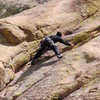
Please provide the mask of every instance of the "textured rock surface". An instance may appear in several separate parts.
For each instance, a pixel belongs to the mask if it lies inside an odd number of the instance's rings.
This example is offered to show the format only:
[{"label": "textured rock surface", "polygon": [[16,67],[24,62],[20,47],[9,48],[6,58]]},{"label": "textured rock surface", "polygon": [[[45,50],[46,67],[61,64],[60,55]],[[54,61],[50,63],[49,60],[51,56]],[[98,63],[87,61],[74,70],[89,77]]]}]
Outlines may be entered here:
[{"label": "textured rock surface", "polygon": [[[23,91],[23,87],[27,89],[27,87],[31,87],[31,89],[30,89],[17,99],[18,100],[27,99],[25,98],[29,99],[27,100],[32,99],[30,100],[34,99],[38,100],[39,99],[44,99],[46,100],[51,99],[49,100],[57,98],[58,100],[63,98],[68,95],[72,92],[78,89],[85,84],[89,82],[99,76],[100,72],[99,61],[99,53],[100,53],[98,49],[99,48],[99,44],[100,35],[99,37],[92,40],[92,41],[77,49],[72,50],[70,53],[65,54],[64,58],[59,61],[54,57],[54,58],[49,60],[45,62],[40,64],[41,65],[34,66],[35,68],[30,67],[36,72],[33,71],[30,76],[31,80],[34,80],[30,82],[28,80],[28,79],[27,75],[25,79],[23,82],[26,80],[26,84],[20,84],[20,86],[17,91],[14,92],[13,96],[15,97]],[[97,49],[96,46],[95,46],[95,50],[93,52],[94,45],[96,45],[97,45]],[[48,63],[52,62],[51,63],[55,62],[55,63],[51,65]],[[38,70],[34,69],[36,68],[39,67],[39,69]],[[39,76],[39,74],[41,74],[41,77],[37,77]],[[37,78],[39,78],[38,80],[37,82]],[[27,80],[29,82],[29,83],[27,83]],[[43,64],[43,68],[42,66]],[[36,73],[40,73],[38,74]],[[32,85],[33,83],[33,87]],[[86,49],[87,48],[89,49]],[[95,51],[97,52],[94,52]],[[47,65],[49,66],[46,66]]]},{"label": "textured rock surface", "polygon": [[[56,0],[58,1],[53,0],[49,0],[49,1],[43,4],[35,6],[30,9],[13,16],[1,19],[0,18],[0,91],[1,91],[0,96],[2,98],[10,100],[44,100],[42,99],[49,100],[73,100],[77,98],[77,100],[82,99],[86,96],[87,99],[88,95],[93,96],[89,99],[92,100],[91,98],[99,98],[99,86],[97,87],[96,96],[86,91],[91,90],[92,86],[94,87],[99,84],[100,64],[100,50],[99,52],[100,44],[100,14],[99,10],[100,8],[100,4],[99,0],[94,0],[96,1],[90,0]],[[46,35],[50,34],[54,34],[58,31],[62,31],[62,32],[66,33],[66,30],[72,30],[73,34],[66,37],[68,40],[75,44],[74,49],[68,48],[63,45],[59,45],[63,49],[62,51],[64,56],[61,60],[57,60],[57,59],[54,55],[54,53],[50,52],[51,57],[45,54],[38,63],[32,66],[28,63],[37,50],[40,40]],[[81,88],[85,88],[84,92]],[[67,49],[71,49],[68,52]],[[90,85],[88,88],[88,83]],[[9,84],[7,83],[12,82]],[[2,92],[1,90],[4,89]],[[95,81],[93,85],[92,84]]]},{"label": "textured rock surface", "polygon": [[84,100],[84,99],[87,100],[99,100],[100,99],[100,95],[99,90],[100,92],[100,86],[99,88],[100,84],[100,77],[97,78],[93,80],[89,83],[84,86],[70,95],[63,100],[81,100],[79,99]]}]

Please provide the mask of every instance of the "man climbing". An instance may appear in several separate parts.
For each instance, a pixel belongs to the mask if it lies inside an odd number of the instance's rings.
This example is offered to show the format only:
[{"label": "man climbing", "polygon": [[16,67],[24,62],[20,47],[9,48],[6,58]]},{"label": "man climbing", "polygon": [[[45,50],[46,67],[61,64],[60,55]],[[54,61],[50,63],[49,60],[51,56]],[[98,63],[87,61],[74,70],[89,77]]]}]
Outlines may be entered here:
[{"label": "man climbing", "polygon": [[68,43],[68,42],[63,40],[61,37],[62,37],[62,33],[61,32],[57,32],[57,34],[55,35],[47,36],[40,42],[40,46],[39,49],[33,58],[31,64],[32,66],[34,64],[34,60],[35,61],[40,57],[41,57],[42,54],[48,47],[49,49],[54,51],[56,55],[59,59],[63,57],[62,56],[59,51],[56,45],[55,44],[56,42],[60,42],[61,43],[69,46],[73,46],[73,44]]}]

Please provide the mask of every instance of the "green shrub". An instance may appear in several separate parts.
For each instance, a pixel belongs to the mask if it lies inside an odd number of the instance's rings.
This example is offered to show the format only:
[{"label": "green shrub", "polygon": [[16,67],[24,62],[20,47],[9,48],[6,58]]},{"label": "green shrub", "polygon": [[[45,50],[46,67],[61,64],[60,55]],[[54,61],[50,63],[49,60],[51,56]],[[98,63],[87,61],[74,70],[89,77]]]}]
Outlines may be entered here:
[{"label": "green shrub", "polygon": [[5,8],[5,5],[1,3],[0,4],[0,11]]},{"label": "green shrub", "polygon": [[0,4],[0,12],[2,9],[6,9],[6,12],[5,13],[1,15],[1,18],[7,17],[13,15],[14,15],[28,9],[30,9],[30,6],[29,5],[25,5],[21,7],[17,7],[14,5],[12,5],[8,7],[4,6],[6,5]]},{"label": "green shrub", "polygon": [[28,10],[26,9],[30,9],[30,6],[28,5],[23,5],[25,6],[21,7],[21,11]]}]

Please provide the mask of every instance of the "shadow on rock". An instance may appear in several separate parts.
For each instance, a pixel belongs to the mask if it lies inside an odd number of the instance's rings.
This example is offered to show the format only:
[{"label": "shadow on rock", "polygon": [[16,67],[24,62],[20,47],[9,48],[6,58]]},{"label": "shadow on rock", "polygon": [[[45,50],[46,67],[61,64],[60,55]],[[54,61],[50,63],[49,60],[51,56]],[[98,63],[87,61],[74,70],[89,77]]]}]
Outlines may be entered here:
[{"label": "shadow on rock", "polygon": [[48,62],[45,61],[47,61],[52,57],[45,57],[44,59],[40,59],[38,62],[31,66],[30,64],[29,67],[19,78],[16,82],[16,84],[21,81],[25,79],[25,77],[29,76],[36,71],[37,71],[42,67],[47,67],[54,64],[55,63],[60,59],[56,59],[52,61]]},{"label": "shadow on rock", "polygon": [[46,63],[45,62],[41,63],[38,65],[34,66],[33,71],[37,71],[38,69],[42,67],[46,67],[52,65],[58,61],[59,60],[53,60],[55,61],[51,61]]}]

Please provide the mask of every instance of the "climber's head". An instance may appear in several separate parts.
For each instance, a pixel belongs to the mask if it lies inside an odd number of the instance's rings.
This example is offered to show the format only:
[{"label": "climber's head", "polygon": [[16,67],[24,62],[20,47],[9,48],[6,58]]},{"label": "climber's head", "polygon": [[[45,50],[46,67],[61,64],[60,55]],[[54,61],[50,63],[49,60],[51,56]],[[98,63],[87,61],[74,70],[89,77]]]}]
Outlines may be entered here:
[{"label": "climber's head", "polygon": [[56,35],[60,37],[62,37],[62,33],[58,31]]}]

